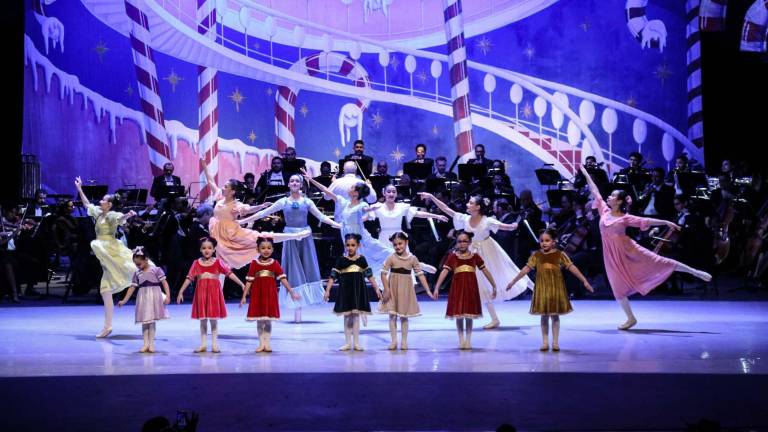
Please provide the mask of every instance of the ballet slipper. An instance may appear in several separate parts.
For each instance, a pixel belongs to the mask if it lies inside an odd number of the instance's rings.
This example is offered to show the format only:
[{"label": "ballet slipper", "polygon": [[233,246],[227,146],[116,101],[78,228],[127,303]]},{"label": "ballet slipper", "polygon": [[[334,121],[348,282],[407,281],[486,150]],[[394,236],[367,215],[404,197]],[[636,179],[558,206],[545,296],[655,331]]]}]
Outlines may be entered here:
[{"label": "ballet slipper", "polygon": [[395,342],[393,342],[389,345],[388,350],[396,350],[397,348],[397,343]]},{"label": "ballet slipper", "polygon": [[633,317],[629,319],[626,322],[619,326],[618,327],[619,330],[628,330],[630,329],[637,324],[637,319]]},{"label": "ballet slipper", "polygon": [[349,344],[345,344],[339,348],[339,351],[349,351],[351,348]]},{"label": "ballet slipper", "polygon": [[193,352],[196,353],[202,353],[207,351],[207,347],[205,346],[200,346],[200,347],[194,350]]},{"label": "ballet slipper", "polygon": [[111,327],[103,329],[98,335],[97,333],[96,338],[105,338],[109,336],[112,332],[112,327]]},{"label": "ballet slipper", "polygon": [[359,345],[354,345],[354,347],[353,347],[355,351],[364,351],[364,348]]},{"label": "ballet slipper", "polygon": [[483,329],[489,330],[490,329],[495,329],[500,327],[500,321],[496,320],[494,320],[492,321],[484,326],[483,325]]}]

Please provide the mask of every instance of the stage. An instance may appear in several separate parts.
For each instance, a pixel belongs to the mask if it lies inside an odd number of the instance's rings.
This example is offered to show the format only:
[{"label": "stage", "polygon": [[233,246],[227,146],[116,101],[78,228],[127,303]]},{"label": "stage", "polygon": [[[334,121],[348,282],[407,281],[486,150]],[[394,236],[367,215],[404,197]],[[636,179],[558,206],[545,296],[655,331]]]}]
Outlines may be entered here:
[{"label": "stage", "polygon": [[[764,413],[768,346],[768,302],[639,300],[632,303],[641,323],[629,333],[614,329],[624,316],[614,301],[574,301],[574,312],[562,318],[561,353],[541,352],[538,318],[528,314],[529,301],[508,301],[499,307],[502,329],[474,331],[472,352],[458,351],[454,322],[443,319],[445,301],[421,300],[423,316],[411,320],[408,351],[388,351],[389,335],[386,316],[374,315],[362,331],[363,352],[337,352],[343,342],[342,321],[330,313],[329,305],[305,309],[301,325],[282,320],[273,326],[272,354],[256,354],[256,324],[244,321],[245,310],[230,302],[228,318],[219,324],[221,353],[193,354],[199,341],[197,323],[189,319],[190,305],[170,305],[171,319],[158,324],[156,354],[136,354],[141,345],[140,326],[133,324],[133,303],[116,311],[113,336],[99,341],[92,336],[101,328],[102,310],[99,306],[24,307],[0,309],[0,369],[4,419],[16,430],[38,430],[54,422],[76,429],[138,430],[143,420],[158,414],[174,417],[177,408],[201,412],[200,430],[489,430],[506,421],[523,430],[581,429],[678,429],[705,416],[733,427],[768,427]],[[486,319],[475,321],[480,328]]]}]

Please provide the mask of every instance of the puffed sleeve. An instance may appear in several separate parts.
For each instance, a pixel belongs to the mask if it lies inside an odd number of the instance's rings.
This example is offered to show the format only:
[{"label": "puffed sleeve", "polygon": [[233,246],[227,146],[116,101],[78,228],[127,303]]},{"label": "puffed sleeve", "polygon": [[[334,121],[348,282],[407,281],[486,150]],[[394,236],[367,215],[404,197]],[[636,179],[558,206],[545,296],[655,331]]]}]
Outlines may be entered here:
[{"label": "puffed sleeve", "polygon": [[499,229],[501,222],[499,222],[496,218],[492,217],[487,217],[486,222],[489,231],[495,233],[497,233]]},{"label": "puffed sleeve", "polygon": [[222,260],[217,258],[216,261],[219,268],[220,273],[224,274],[226,276],[233,272],[232,271],[230,267]]},{"label": "puffed sleeve", "polygon": [[345,258],[341,256],[339,257],[338,257],[334,266],[331,270],[329,277],[330,278],[334,280],[338,280],[340,276],[340,271],[345,265],[343,258]]},{"label": "puffed sleeve", "polygon": [[187,277],[190,281],[194,281],[196,277],[200,274],[198,260],[195,260],[191,266],[188,273]]},{"label": "puffed sleeve", "polygon": [[131,286],[134,287],[138,287],[139,283],[139,274],[141,270],[137,270],[133,275],[132,277]]},{"label": "puffed sleeve", "polygon": [[153,266],[153,272],[158,282],[160,282],[166,279],[166,275],[161,267],[157,266]]},{"label": "puffed sleeve", "polygon": [[246,276],[246,281],[250,282],[254,280],[255,278],[257,264],[255,260],[252,260],[249,266],[248,272]]},{"label": "puffed sleeve", "polygon": [[537,264],[538,258],[537,253],[535,252],[533,253],[532,253],[528,260],[526,264],[526,266],[532,269],[535,269]]},{"label": "puffed sleeve", "polygon": [[563,268],[567,268],[573,264],[571,259],[570,259],[566,253],[561,251],[560,254],[560,264]]},{"label": "puffed sleeve", "polygon": [[277,280],[279,280],[287,277],[284,272],[280,264],[276,259],[273,264],[275,276]]},{"label": "puffed sleeve", "polygon": [[93,204],[89,204],[87,207],[87,212],[88,216],[95,218],[99,217],[101,215],[102,211],[99,207]]},{"label": "puffed sleeve", "polygon": [[420,263],[418,259],[415,255],[411,255],[411,262],[412,268],[414,272],[417,276],[423,274],[423,270],[421,268]]},{"label": "puffed sleeve", "polygon": [[466,229],[467,221],[469,219],[469,215],[457,212],[456,211],[453,217],[453,224],[455,229],[458,230],[462,230]]},{"label": "puffed sleeve", "polygon": [[477,254],[475,254],[474,257],[476,265],[479,270],[483,270],[485,268],[485,264],[483,259]]}]

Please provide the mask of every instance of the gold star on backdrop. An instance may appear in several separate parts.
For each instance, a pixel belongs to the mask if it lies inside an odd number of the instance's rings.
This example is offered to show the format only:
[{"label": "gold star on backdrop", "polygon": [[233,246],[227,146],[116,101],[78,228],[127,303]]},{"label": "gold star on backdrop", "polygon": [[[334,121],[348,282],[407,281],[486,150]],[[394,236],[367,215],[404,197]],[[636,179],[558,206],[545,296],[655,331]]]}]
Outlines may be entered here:
[{"label": "gold star on backdrop", "polygon": [[104,42],[100,39],[96,46],[93,49],[96,53],[98,57],[100,63],[103,62],[103,58],[106,53],[110,50]]},{"label": "gold star on backdrop", "polygon": [[390,158],[397,163],[401,162],[405,155],[399,150],[399,145],[395,150],[390,153]]},{"label": "gold star on backdrop", "polygon": [[393,55],[390,61],[389,66],[396,72],[400,64],[400,61],[398,57],[399,56]]},{"label": "gold star on backdrop", "polygon": [[637,107],[638,103],[634,95],[632,94],[630,94],[625,103],[629,106],[634,108]]},{"label": "gold star on backdrop", "polygon": [[664,85],[665,81],[672,73],[670,69],[668,67],[666,63],[663,63],[656,67],[654,71],[654,76],[661,81],[662,86]]},{"label": "gold star on backdrop", "polygon": [[378,128],[383,124],[384,120],[383,115],[382,117],[378,109],[375,114],[372,115],[371,119],[373,123],[374,127]]},{"label": "gold star on backdrop", "polygon": [[250,141],[252,145],[258,137],[252,129],[247,137],[249,141]]},{"label": "gold star on backdrop", "polygon": [[485,36],[483,36],[480,40],[476,41],[475,46],[482,52],[484,56],[488,54],[493,46],[492,41]]},{"label": "gold star on backdrop", "polygon": [[523,53],[528,60],[531,61],[535,55],[535,49],[530,43],[524,48]]},{"label": "gold star on backdrop", "polygon": [[431,131],[433,135],[437,136],[439,134],[439,130],[436,124],[432,127]]},{"label": "gold star on backdrop", "polygon": [[236,90],[228,97],[235,103],[236,107],[236,111],[239,112],[239,106],[246,98],[241,92],[240,94],[239,88],[236,87]]},{"label": "gold star on backdrop", "polygon": [[585,17],[583,22],[579,24],[579,27],[585,32],[587,32],[591,27],[591,23],[589,22],[588,18]]},{"label": "gold star on backdrop", "polygon": [[530,118],[533,114],[533,110],[529,102],[526,102],[524,106],[521,109],[521,115],[526,119]]},{"label": "gold star on backdrop", "polygon": [[428,79],[427,73],[425,71],[421,70],[420,72],[415,75],[417,79],[422,85],[425,84]]},{"label": "gold star on backdrop", "polygon": [[340,158],[341,152],[338,148],[335,148],[334,153],[334,154],[337,159]]},{"label": "gold star on backdrop", "polygon": [[526,47],[523,51],[523,53],[527,58],[530,62],[533,58],[535,55],[535,49],[529,42]]},{"label": "gold star on backdrop", "polygon": [[299,110],[299,111],[303,116],[305,119],[310,110],[307,107],[306,103],[303,103]]},{"label": "gold star on backdrop", "polygon": [[134,92],[134,89],[133,89],[131,84],[129,83],[127,88],[124,91],[130,99],[130,96],[131,98]]},{"label": "gold star on backdrop", "polygon": [[274,92],[272,88],[270,87],[269,86],[266,90],[266,94],[271,97]]},{"label": "gold star on backdrop", "polygon": [[165,77],[163,79],[167,81],[171,84],[172,88],[172,92],[176,93],[175,92],[176,86],[179,82],[183,80],[184,78],[176,74],[174,69],[172,67],[171,73]]}]

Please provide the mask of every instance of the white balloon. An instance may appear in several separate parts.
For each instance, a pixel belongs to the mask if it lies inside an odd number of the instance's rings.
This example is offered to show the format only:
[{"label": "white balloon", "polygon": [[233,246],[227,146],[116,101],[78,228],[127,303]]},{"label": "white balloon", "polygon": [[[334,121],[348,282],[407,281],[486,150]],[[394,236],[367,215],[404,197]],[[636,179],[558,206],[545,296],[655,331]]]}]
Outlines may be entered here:
[{"label": "white balloon", "polygon": [[361,56],[362,51],[361,46],[359,42],[355,41],[352,45],[351,49],[349,51],[350,57],[355,60],[358,60]]},{"label": "white balloon", "polygon": [[538,96],[534,101],[534,110],[535,114],[539,117],[543,117],[546,113],[547,109],[547,103],[542,97]]},{"label": "white balloon", "polygon": [[642,144],[646,140],[647,136],[647,126],[646,122],[640,119],[636,119],[633,123],[633,138],[637,144]]},{"label": "white balloon", "polygon": [[668,133],[664,133],[662,139],[662,152],[663,156],[667,162],[671,162],[675,156],[675,145],[674,138],[670,135]]},{"label": "white balloon", "polygon": [[489,73],[487,73],[484,78],[483,85],[484,85],[484,89],[487,93],[491,93],[495,90],[496,86],[496,80],[495,76]]},{"label": "white balloon", "polygon": [[585,99],[580,103],[579,110],[579,115],[581,119],[585,124],[589,125],[594,121],[595,113],[595,107],[593,102],[589,100]]},{"label": "white balloon", "polygon": [[556,130],[560,130],[564,122],[564,116],[562,111],[553,104],[551,112],[551,120],[552,124]]},{"label": "white balloon", "polygon": [[615,132],[618,124],[618,120],[616,111],[610,108],[606,108],[603,112],[601,119],[602,128],[606,133],[611,134]]},{"label": "white balloon", "polygon": [[515,83],[511,86],[510,91],[510,99],[514,104],[518,104],[522,101],[523,95],[523,89],[519,84]]},{"label": "white balloon", "polygon": [[382,49],[379,53],[378,59],[379,63],[382,67],[386,67],[389,65],[390,61],[390,57],[389,53],[386,49]]},{"label": "white balloon", "polygon": [[430,70],[431,76],[435,79],[439,78],[441,76],[442,70],[442,66],[441,62],[437,60],[433,60],[431,64]]},{"label": "white balloon", "polygon": [[573,121],[569,121],[567,128],[567,135],[568,141],[571,146],[577,146],[581,138],[581,131],[577,125]]},{"label": "white balloon", "polygon": [[227,0],[216,0],[215,5],[215,9],[217,17],[217,21],[220,22],[223,20],[224,14],[226,12],[227,8]]},{"label": "white balloon", "polygon": [[277,31],[277,27],[274,18],[270,16],[269,16],[264,20],[264,25],[265,31],[269,38],[273,38],[276,35]]},{"label": "white balloon", "polygon": [[306,37],[306,31],[303,27],[299,26],[295,26],[293,32],[294,41],[299,48],[303,47]]},{"label": "white balloon", "polygon": [[563,93],[559,92],[555,92],[553,95],[553,99],[563,105],[567,107],[569,106],[569,100],[567,95]]},{"label": "white balloon", "polygon": [[321,43],[322,51],[325,53],[332,51],[333,45],[333,39],[327,34],[323,34],[321,38]]},{"label": "white balloon", "polygon": [[405,68],[408,73],[411,74],[415,71],[416,67],[416,60],[414,56],[412,55],[407,55],[405,61]]},{"label": "white balloon", "polygon": [[243,29],[247,29],[250,22],[250,11],[247,7],[242,7],[239,12],[239,21]]}]

